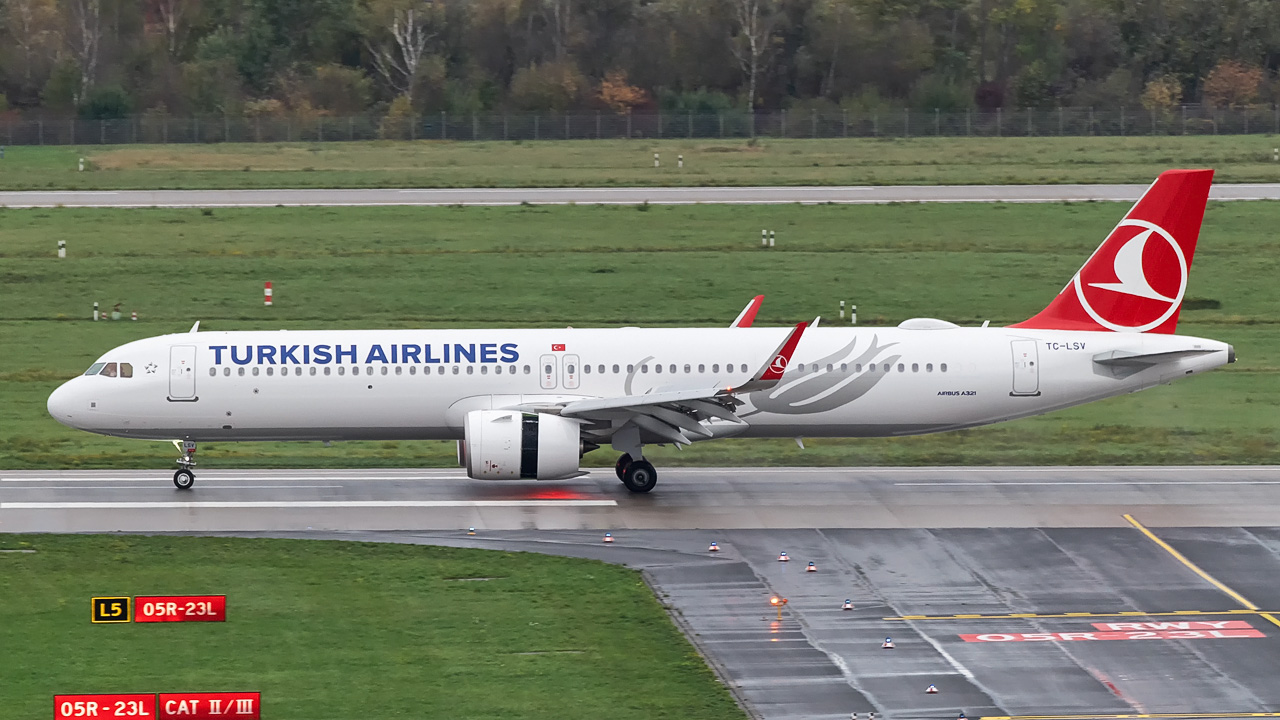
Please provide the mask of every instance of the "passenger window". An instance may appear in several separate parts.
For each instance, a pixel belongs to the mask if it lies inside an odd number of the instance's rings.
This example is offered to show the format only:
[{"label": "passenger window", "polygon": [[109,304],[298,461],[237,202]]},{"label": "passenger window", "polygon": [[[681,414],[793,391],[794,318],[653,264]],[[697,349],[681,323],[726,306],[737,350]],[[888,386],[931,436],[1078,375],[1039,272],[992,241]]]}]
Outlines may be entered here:
[{"label": "passenger window", "polygon": [[919,372],[919,367],[918,363],[913,363],[912,366],[912,371],[915,372]]},{"label": "passenger window", "polygon": [[254,366],[251,371],[253,376],[258,376],[260,373],[260,369],[258,366]]},{"label": "passenger window", "polygon": [[671,373],[675,373],[677,372],[677,368],[675,364],[671,364],[669,367],[669,372]]},{"label": "passenger window", "polygon": [[948,369],[948,368],[946,363],[942,363],[940,366],[940,371],[944,373],[946,373]]},{"label": "passenger window", "polygon": [[691,365],[685,363],[684,368],[684,373],[686,374],[690,374],[691,372]]},{"label": "passenger window", "polygon": [[381,375],[383,375],[384,376],[388,374],[388,368],[385,366],[380,367]]},{"label": "passenger window", "polygon": [[858,373],[862,372],[862,366],[859,362],[859,364],[855,364],[855,372]]},{"label": "passenger window", "polygon": [[409,374],[411,375],[415,375],[416,373],[416,366],[412,365],[410,366],[409,367]]},{"label": "passenger window", "polygon": [[480,366],[481,374],[483,375],[487,375],[488,373],[488,366],[486,365],[482,365]]},{"label": "passenger window", "polygon": [[[663,370],[661,365],[659,364],[655,364],[655,373],[662,373]],[[647,368],[647,365],[643,367]]]},{"label": "passenger window", "polygon": [[327,366],[323,369],[323,373],[326,377],[331,375],[331,368]]},{"label": "passenger window", "polygon": [[294,372],[295,376],[301,376],[302,374],[302,369],[299,365],[298,367],[295,367]]},{"label": "passenger window", "polygon": [[840,371],[843,372],[847,372],[848,367],[846,363],[842,363],[840,366]]},{"label": "passenger window", "polygon": [[[602,364],[598,366],[598,372],[603,375],[606,371],[606,367]],[[616,365],[615,367],[615,373],[616,371]]]},{"label": "passenger window", "polygon": [[905,364],[899,362],[898,367],[898,372],[904,372],[905,370]]},{"label": "passenger window", "polygon": [[456,375],[459,374],[460,370],[459,371],[459,366],[452,366],[452,374]]},{"label": "passenger window", "polygon": [[932,363],[927,363],[925,367],[926,367],[926,372],[931,372],[933,371],[933,367]]},{"label": "passenger window", "polygon": [[828,364],[826,369],[828,373],[829,372],[832,372],[833,370],[834,369],[832,364]]},{"label": "passenger window", "polygon": [[117,377],[118,372],[116,363],[107,363],[103,368],[100,374],[109,377]]},{"label": "passenger window", "polygon": [[698,367],[698,373],[705,373],[705,364],[699,364]]},{"label": "passenger window", "polygon": [[712,367],[712,372],[714,373],[718,373],[719,371],[719,365],[717,364],[713,364]]},{"label": "passenger window", "polygon": [[474,366],[470,365],[469,365],[467,366],[466,367],[466,372],[469,376],[470,375],[474,373]]},{"label": "passenger window", "polygon": [[589,364],[583,366],[583,373],[585,374],[589,374],[592,372],[591,367]]},{"label": "passenger window", "polygon": [[245,368],[240,366],[237,370],[237,375],[243,377],[245,374]]},{"label": "passenger window", "polygon": [[872,372],[876,371],[876,364],[872,363],[868,365],[868,372]]},{"label": "passenger window", "polygon": [[98,375],[105,365],[105,363],[93,363],[90,368],[85,371],[84,375],[87,376]]},{"label": "passenger window", "polygon": [[211,377],[216,376],[217,370],[216,368],[211,366],[209,369],[209,374]]},{"label": "passenger window", "polygon": [[527,375],[531,373],[531,367],[527,364],[523,366],[523,373]]},{"label": "passenger window", "polygon": [[744,372],[748,372],[748,367],[745,363],[740,366],[740,371],[746,373]]}]

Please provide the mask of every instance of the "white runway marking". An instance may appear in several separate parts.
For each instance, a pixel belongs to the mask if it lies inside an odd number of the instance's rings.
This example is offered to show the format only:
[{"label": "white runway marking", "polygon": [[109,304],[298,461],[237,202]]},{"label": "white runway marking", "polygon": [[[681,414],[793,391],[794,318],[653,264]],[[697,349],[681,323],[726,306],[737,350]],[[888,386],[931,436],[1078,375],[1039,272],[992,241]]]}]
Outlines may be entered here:
[{"label": "white runway marking", "polygon": [[370,508],[513,507],[612,507],[618,504],[613,500],[452,500],[427,501],[404,500],[400,501],[226,501],[146,502],[0,502],[0,510],[107,509],[178,509],[229,508],[243,509],[266,508],[287,509]]},{"label": "white runway marking", "polygon": [[[154,491],[152,487],[99,485],[79,484],[81,485],[51,485],[24,487],[9,487],[5,490],[17,491],[73,489],[78,490],[115,490],[138,491]],[[298,485],[232,485],[204,484],[201,489],[205,491],[217,490],[262,489],[304,489],[327,488],[341,488],[345,485],[316,485],[312,484]]]},{"label": "white runway marking", "polygon": [[1156,486],[1178,486],[1201,485],[1213,486],[1222,485],[1280,485],[1280,481],[1252,481],[1248,480],[1232,481],[1194,481],[1127,480],[1129,481],[1053,481],[1029,482],[1009,481],[966,482],[904,482],[894,483],[897,486],[936,487],[963,487],[967,486],[996,487],[1021,486],[1129,486],[1133,485]]}]

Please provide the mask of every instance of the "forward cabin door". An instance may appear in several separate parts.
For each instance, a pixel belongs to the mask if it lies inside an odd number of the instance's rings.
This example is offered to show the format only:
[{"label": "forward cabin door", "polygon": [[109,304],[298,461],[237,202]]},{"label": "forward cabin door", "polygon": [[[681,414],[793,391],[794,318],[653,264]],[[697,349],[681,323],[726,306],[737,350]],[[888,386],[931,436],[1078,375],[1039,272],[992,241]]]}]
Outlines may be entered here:
[{"label": "forward cabin door", "polygon": [[1014,396],[1036,396],[1040,394],[1038,387],[1039,376],[1037,340],[1015,340],[1011,342],[1013,367],[1012,390],[1010,394]]},{"label": "forward cabin door", "polygon": [[169,377],[169,400],[196,400],[195,377],[196,346],[187,345],[171,346]]}]

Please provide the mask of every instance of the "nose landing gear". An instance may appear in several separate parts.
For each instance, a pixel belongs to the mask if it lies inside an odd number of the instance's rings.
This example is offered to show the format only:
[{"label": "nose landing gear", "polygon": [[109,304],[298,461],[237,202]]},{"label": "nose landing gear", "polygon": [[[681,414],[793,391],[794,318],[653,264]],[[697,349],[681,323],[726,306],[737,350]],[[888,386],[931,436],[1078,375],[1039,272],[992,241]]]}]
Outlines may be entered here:
[{"label": "nose landing gear", "polygon": [[184,454],[176,460],[180,468],[173,476],[173,481],[178,490],[188,490],[193,487],[195,479],[192,469],[197,464],[194,458],[197,447],[195,441],[183,441],[173,440],[174,445]]}]

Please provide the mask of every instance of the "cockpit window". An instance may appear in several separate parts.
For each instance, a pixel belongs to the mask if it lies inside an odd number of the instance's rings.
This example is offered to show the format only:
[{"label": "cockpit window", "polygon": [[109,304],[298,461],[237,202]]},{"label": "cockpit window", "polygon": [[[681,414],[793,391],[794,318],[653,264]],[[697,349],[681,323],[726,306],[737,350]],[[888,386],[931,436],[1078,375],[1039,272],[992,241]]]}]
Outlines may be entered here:
[{"label": "cockpit window", "polygon": [[129,363],[120,363],[120,377],[125,378],[131,378],[133,375],[133,366]]},{"label": "cockpit window", "polygon": [[118,373],[117,363],[107,363],[103,368],[100,374],[107,377],[116,377]]},{"label": "cockpit window", "polygon": [[105,363],[93,363],[90,368],[85,371],[84,375],[87,376],[97,375],[101,371],[105,365]]}]

